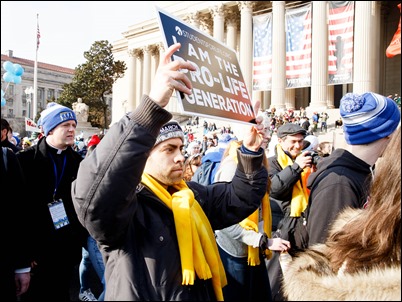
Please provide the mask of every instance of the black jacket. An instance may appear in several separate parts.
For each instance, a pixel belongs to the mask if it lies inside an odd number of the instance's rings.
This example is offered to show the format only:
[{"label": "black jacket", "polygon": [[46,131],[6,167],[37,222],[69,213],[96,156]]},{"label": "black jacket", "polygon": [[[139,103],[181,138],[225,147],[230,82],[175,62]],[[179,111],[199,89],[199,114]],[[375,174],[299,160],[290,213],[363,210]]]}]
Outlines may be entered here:
[{"label": "black jacket", "polygon": [[14,153],[20,152],[21,148],[17,146],[12,143],[6,138],[6,139],[1,142],[1,146],[4,147],[10,148]]},{"label": "black jacket", "polygon": [[270,195],[269,194],[271,207],[273,225],[271,230],[276,231],[279,221],[290,214],[290,206],[292,198],[292,194],[294,185],[301,179],[301,174],[303,171],[296,162],[282,169],[277,159],[276,148],[275,146],[275,155],[270,157],[268,160],[269,162],[269,176],[271,180]]},{"label": "black jacket", "polygon": [[0,234],[3,246],[2,253],[3,260],[0,263],[0,291],[4,300],[8,301],[12,300],[16,301],[16,296],[15,281],[14,277],[16,269],[28,268],[31,266],[32,256],[30,248],[29,239],[32,237],[30,232],[32,224],[29,220],[29,209],[28,207],[30,199],[25,190],[26,186],[20,165],[15,153],[10,149],[6,147],[6,161],[4,161],[3,152],[0,156],[1,185],[2,189],[1,197],[3,204],[3,208],[0,212]]},{"label": "black jacket", "polygon": [[[131,114],[123,118],[111,128],[91,155],[83,160],[72,189],[74,203],[80,220],[99,243],[105,260],[106,300],[154,301],[169,300],[186,300],[201,301],[216,300],[211,284],[211,279],[205,280],[196,279],[195,284],[191,286],[183,286],[180,257],[174,221],[171,210],[152,192],[140,183],[141,178],[148,155],[155,142],[161,126],[171,119],[171,114],[145,96],[139,107]],[[255,211],[266,190],[267,180],[267,171],[262,165],[263,155],[250,155],[240,154],[239,167],[232,182],[211,185],[206,187],[194,182],[188,184],[208,218],[213,229],[219,229],[237,223]]]},{"label": "black jacket", "polygon": [[305,212],[307,220],[307,228],[309,239],[309,246],[316,243],[324,243],[327,236],[329,227],[337,215],[346,207],[358,208],[362,208],[366,201],[369,192],[369,188],[372,177],[372,171],[370,165],[363,161],[344,149],[337,149],[328,157],[322,158],[317,166],[318,170],[309,176],[307,186],[310,190],[310,194],[308,206]]},{"label": "black jacket", "polygon": [[[37,144],[27,149],[20,151],[17,155],[24,173],[27,184],[24,190],[31,203],[30,208],[32,219],[35,221],[31,227],[33,233],[32,242],[34,250],[34,258],[38,263],[42,262],[52,263],[52,261],[56,261],[61,264],[70,265],[78,264],[82,257],[82,248],[88,235],[86,231],[77,219],[77,215],[74,209],[71,196],[71,182],[75,180],[82,157],[70,147],[63,151],[60,155],[56,155],[56,150],[48,145],[44,136]],[[55,198],[62,199],[67,215],[70,224],[56,230],[53,223],[49,209],[48,204],[54,201],[53,196],[56,184],[56,180],[54,166],[52,159],[49,155],[50,152],[57,163],[58,156],[61,160],[58,165],[62,165],[65,157],[66,161],[63,175],[60,181]],[[61,168],[58,168],[58,175],[61,175]]]}]

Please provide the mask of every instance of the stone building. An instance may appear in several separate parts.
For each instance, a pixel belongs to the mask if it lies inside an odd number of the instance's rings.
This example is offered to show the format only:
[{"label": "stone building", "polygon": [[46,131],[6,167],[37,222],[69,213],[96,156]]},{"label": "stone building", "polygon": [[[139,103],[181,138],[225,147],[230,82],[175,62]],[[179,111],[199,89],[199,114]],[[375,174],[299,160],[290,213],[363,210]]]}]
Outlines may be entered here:
[{"label": "stone building", "polygon": [[[8,83],[2,80],[1,86],[3,91],[5,91],[6,105],[1,108],[1,116],[8,120],[14,131],[24,135],[25,133],[25,116],[35,120],[33,107],[34,75],[34,69],[35,61],[14,56],[13,50],[8,50],[5,54],[1,54],[1,66],[4,62],[9,61],[14,64],[20,64],[24,70],[20,84]],[[56,101],[63,91],[62,88],[64,84],[71,83],[75,70],[73,69],[46,63],[42,62],[38,62],[37,75],[37,115],[46,108],[47,102],[54,100]],[[112,102],[112,95],[107,95],[106,99],[110,109]],[[1,69],[1,77],[6,72],[3,67]],[[87,128],[92,127],[88,124]]]},{"label": "stone building", "polygon": [[[330,1],[160,1],[155,1],[156,5],[174,16],[212,36],[237,52],[239,63],[249,92],[253,100],[261,100],[263,109],[274,107],[279,110],[304,107],[310,112],[338,108],[341,97],[348,92],[362,92],[371,91],[386,95],[401,92],[400,54],[390,59],[385,56],[385,51],[397,28],[400,17],[398,6],[399,1],[350,1],[354,5],[353,76],[353,82],[331,86],[328,81],[328,6]],[[123,38],[113,43],[113,52],[115,59],[125,61],[128,68],[124,77],[115,83],[113,89],[112,124],[118,121],[124,113],[131,111],[137,106],[143,93],[148,93],[159,59],[159,54],[163,49],[163,37],[156,18],[131,26],[122,34]],[[285,14],[287,9],[301,6],[307,4],[312,4],[312,32],[311,83],[308,87],[298,88],[287,88],[285,76],[286,67]],[[272,12],[273,17],[272,86],[270,90],[252,91],[253,71],[253,17]],[[176,101],[172,101],[167,109],[179,117],[181,113]]]},{"label": "stone building", "polygon": [[[24,118],[27,117],[34,119],[33,114],[33,98],[34,76],[34,61],[13,56],[13,50],[8,50],[6,54],[1,54],[1,62],[2,66],[4,62],[9,61],[15,64],[20,64],[24,70],[24,74],[22,75],[20,84],[8,83],[2,82],[2,90],[6,92],[5,97],[7,101],[5,106],[1,108],[1,116],[9,121],[14,131],[23,134],[25,125]],[[48,100],[57,99],[62,92],[62,86],[67,83],[71,82],[74,75],[74,69],[54,65],[41,62],[38,62],[37,77],[37,113],[40,113],[46,106]],[[6,71],[2,67],[1,75]],[[32,92],[30,93],[25,93],[26,90]],[[5,89],[8,84],[7,90]]]}]

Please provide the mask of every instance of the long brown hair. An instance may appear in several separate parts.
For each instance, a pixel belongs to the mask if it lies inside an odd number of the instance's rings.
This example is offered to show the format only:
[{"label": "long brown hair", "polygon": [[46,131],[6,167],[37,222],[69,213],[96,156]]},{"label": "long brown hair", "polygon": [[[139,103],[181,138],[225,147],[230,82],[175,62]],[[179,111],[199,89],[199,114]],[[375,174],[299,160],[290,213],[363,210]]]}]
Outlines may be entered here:
[{"label": "long brown hair", "polygon": [[375,176],[372,184],[367,208],[362,210],[360,215],[352,219],[343,227],[341,231],[333,233],[329,238],[327,242],[329,249],[329,256],[335,272],[347,261],[346,268],[346,272],[353,273],[360,271],[363,269],[382,268],[401,265],[401,146],[401,130],[399,126],[394,133],[378,165],[375,170]]},{"label": "long brown hair", "polygon": [[197,154],[191,155],[187,158],[184,164],[183,169],[183,179],[186,181],[190,181],[194,174],[196,170],[193,166],[195,166],[199,167],[201,164],[202,154],[198,153]]}]

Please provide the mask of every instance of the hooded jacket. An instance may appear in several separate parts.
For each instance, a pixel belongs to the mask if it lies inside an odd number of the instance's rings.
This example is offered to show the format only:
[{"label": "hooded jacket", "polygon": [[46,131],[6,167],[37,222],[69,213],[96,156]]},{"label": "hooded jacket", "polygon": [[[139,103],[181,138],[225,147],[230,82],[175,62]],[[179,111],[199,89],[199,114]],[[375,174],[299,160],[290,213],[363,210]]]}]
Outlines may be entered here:
[{"label": "hooded jacket", "polygon": [[348,206],[354,208],[362,208],[367,199],[372,173],[371,166],[349,152],[343,149],[335,149],[329,157],[321,159],[317,166],[317,171],[309,175],[307,187],[311,190],[308,205],[305,214],[307,221],[307,230],[309,239],[308,245],[325,242],[330,224],[341,211]]},{"label": "hooded jacket", "polygon": [[[196,278],[194,285],[182,285],[182,274],[180,256],[173,213],[154,193],[140,183],[142,174],[149,154],[154,145],[160,129],[172,116],[169,112],[159,106],[145,95],[143,100],[133,113],[127,115],[111,128],[91,155],[83,160],[80,166],[77,179],[73,184],[72,193],[75,207],[81,222],[88,230],[91,236],[97,240],[105,261],[106,300],[131,301],[171,301],[178,300],[205,301],[216,300],[211,283],[211,279],[203,280]],[[265,193],[268,173],[262,165],[263,155],[239,154],[239,164],[232,182],[203,186],[195,182],[189,182],[188,185],[207,216],[213,230],[220,229],[239,222],[255,211]]]},{"label": "hooded jacket", "polygon": [[[375,265],[367,269],[361,270],[356,273],[352,274],[343,271],[342,268],[336,272],[331,268],[330,260],[326,257],[328,247],[324,244],[317,244],[294,257],[284,274],[283,285],[285,295],[289,301],[401,301],[401,270],[400,261],[391,267],[380,268]],[[335,221],[330,233],[340,231],[347,222],[360,215],[362,209],[346,209]]]}]

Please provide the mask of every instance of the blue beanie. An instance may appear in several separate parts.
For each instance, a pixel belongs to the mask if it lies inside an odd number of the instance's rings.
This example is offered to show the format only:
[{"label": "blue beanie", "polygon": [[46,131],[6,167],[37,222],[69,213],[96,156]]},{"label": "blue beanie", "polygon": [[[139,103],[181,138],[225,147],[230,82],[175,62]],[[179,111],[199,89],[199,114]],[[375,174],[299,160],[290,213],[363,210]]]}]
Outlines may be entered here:
[{"label": "blue beanie", "polygon": [[77,123],[76,115],[73,110],[67,107],[61,105],[54,102],[50,102],[52,103],[48,103],[47,108],[41,112],[41,116],[38,122],[38,126],[42,126],[43,131],[45,136],[47,136],[49,132],[60,124],[69,120],[73,120]]},{"label": "blue beanie", "polygon": [[340,112],[343,122],[343,127],[345,139],[348,144],[353,145],[367,144],[388,136],[394,132],[400,122],[400,112],[396,103],[391,99],[381,95],[372,92],[368,92],[361,95],[352,93],[348,93],[340,100]]}]

